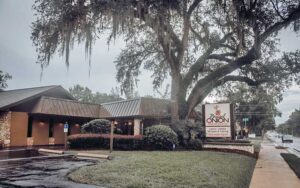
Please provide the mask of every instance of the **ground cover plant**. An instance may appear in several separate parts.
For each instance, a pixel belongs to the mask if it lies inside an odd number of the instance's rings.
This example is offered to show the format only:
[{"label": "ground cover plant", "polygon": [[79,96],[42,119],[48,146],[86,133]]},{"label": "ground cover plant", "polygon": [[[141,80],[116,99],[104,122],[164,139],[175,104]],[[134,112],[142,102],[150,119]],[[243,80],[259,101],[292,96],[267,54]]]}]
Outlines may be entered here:
[{"label": "ground cover plant", "polygon": [[150,152],[140,151],[131,152],[123,151],[118,151],[113,153],[114,157],[113,161],[108,161],[92,166],[83,167],[69,175],[69,178],[74,181],[108,187],[194,187],[205,187],[209,188],[213,187],[232,188],[248,188],[254,168],[256,159],[245,156],[236,154],[228,153],[205,151],[154,151]]},{"label": "ground cover plant", "polygon": [[300,180],[300,158],[293,154],[287,153],[281,153],[281,155],[288,164],[290,167],[295,173],[298,177]]}]

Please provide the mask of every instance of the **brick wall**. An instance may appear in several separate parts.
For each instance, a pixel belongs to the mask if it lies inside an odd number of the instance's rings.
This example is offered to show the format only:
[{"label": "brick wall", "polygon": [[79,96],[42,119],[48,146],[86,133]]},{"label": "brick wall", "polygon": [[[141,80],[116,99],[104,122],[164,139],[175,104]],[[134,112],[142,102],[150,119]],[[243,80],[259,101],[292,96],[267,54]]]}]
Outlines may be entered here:
[{"label": "brick wall", "polygon": [[2,140],[4,144],[5,147],[8,147],[10,144],[10,128],[11,116],[11,112],[0,112],[0,140]]}]

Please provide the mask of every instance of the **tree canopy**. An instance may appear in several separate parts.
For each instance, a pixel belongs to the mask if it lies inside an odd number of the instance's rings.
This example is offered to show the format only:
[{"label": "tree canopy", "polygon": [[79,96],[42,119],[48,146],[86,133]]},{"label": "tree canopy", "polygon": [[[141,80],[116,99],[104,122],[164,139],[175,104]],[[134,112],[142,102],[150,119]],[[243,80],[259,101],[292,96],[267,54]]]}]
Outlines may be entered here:
[{"label": "tree canopy", "polygon": [[299,109],[295,109],[294,112],[291,113],[288,120],[284,123],[280,125],[277,127],[277,131],[282,132],[280,133],[291,134],[298,136],[300,136],[300,107]]},{"label": "tree canopy", "polygon": [[5,89],[8,85],[7,86],[7,81],[13,77],[7,73],[4,73],[1,69],[0,71],[0,90],[3,89]]},{"label": "tree canopy", "polygon": [[172,77],[171,90],[171,98],[177,103],[178,117],[183,118],[188,116],[195,106],[202,102],[207,95],[216,88],[230,82],[243,82],[253,86],[265,85],[267,87],[276,84],[280,90],[294,82],[299,83],[300,61],[300,51],[279,53],[278,44],[278,32],[286,28],[290,28],[294,31],[299,31],[300,7],[300,2],[296,0],[183,0],[158,0],[154,1],[144,0],[58,0],[54,1],[36,0],[34,7],[37,20],[33,23],[32,40],[37,49],[38,55],[37,59],[43,68],[48,65],[54,53],[65,54],[67,66],[69,63],[69,52],[75,42],[84,43],[87,55],[91,55],[93,42],[103,34],[109,32],[108,43],[120,35],[126,42],[126,46],[116,60],[117,73],[116,77],[121,84],[122,91],[126,93],[132,91],[136,84],[142,68],[153,71],[153,84],[155,88],[159,87],[168,75]]},{"label": "tree canopy", "polygon": [[248,118],[247,127],[251,132],[255,132],[260,134],[264,130],[275,129],[275,116],[281,116],[281,112],[275,107],[282,99],[282,93],[275,88],[254,87],[256,88],[247,86],[247,84],[243,83],[238,83],[236,84],[226,84],[225,88],[217,90],[217,95],[218,95],[224,98],[220,102],[227,102],[235,104],[235,120],[244,126],[243,118]]},{"label": "tree canopy", "polygon": [[112,102],[116,101],[123,100],[115,90],[116,89],[112,89],[110,94],[95,92],[97,93],[93,93],[88,87],[84,87],[78,84],[77,84],[70,88],[69,89],[70,94],[76,98],[79,101],[83,102],[100,104],[108,102]]}]

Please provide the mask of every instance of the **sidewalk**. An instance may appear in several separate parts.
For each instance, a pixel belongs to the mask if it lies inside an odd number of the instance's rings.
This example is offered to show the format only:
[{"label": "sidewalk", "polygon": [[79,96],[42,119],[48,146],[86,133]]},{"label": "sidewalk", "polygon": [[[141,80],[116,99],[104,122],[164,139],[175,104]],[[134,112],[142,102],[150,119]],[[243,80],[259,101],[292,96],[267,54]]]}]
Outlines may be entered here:
[{"label": "sidewalk", "polygon": [[292,170],[284,160],[279,153],[286,153],[287,151],[283,149],[276,149],[274,145],[268,140],[264,140],[261,145],[261,150],[254,171],[252,179],[251,178],[250,188],[300,188],[300,181]]}]

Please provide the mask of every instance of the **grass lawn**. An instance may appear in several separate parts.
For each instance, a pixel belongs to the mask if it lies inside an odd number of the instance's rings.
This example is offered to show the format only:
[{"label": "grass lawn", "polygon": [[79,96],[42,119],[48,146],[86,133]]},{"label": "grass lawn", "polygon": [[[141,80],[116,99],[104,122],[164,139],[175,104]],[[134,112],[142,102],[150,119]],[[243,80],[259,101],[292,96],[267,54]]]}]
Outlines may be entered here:
[{"label": "grass lawn", "polygon": [[69,174],[69,178],[78,182],[97,185],[107,187],[153,187],[209,187],[236,188],[248,188],[250,183],[256,160],[252,158],[237,154],[206,151],[185,151],[171,152],[155,151],[151,152],[139,151],[114,151],[115,158],[111,161],[106,161],[93,166],[88,166],[81,168],[76,171]]},{"label": "grass lawn", "polygon": [[300,180],[300,158],[293,154],[289,153],[281,153],[281,155],[288,164],[290,167],[295,173]]}]

